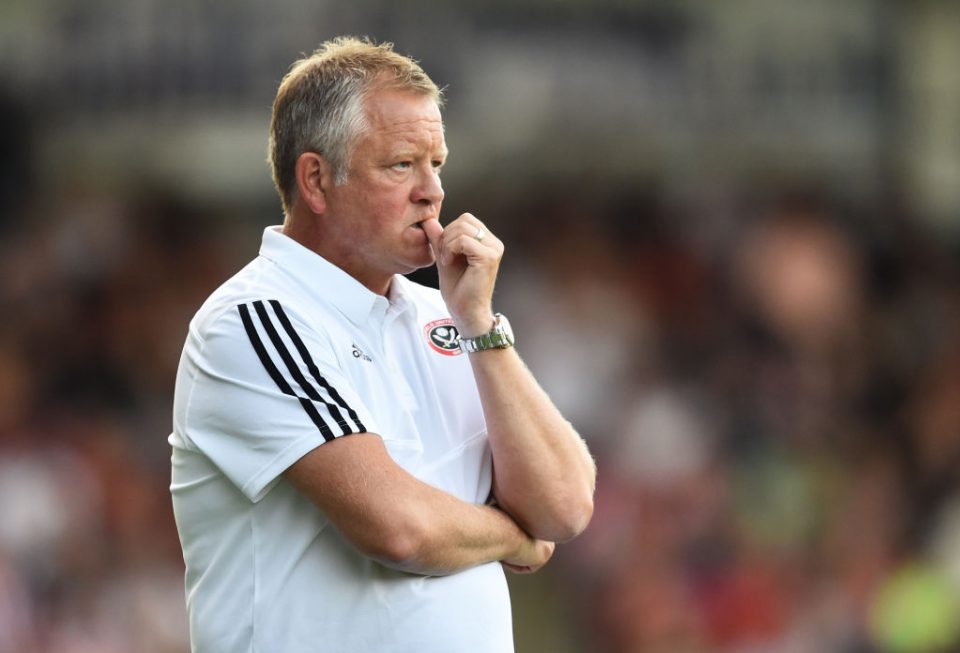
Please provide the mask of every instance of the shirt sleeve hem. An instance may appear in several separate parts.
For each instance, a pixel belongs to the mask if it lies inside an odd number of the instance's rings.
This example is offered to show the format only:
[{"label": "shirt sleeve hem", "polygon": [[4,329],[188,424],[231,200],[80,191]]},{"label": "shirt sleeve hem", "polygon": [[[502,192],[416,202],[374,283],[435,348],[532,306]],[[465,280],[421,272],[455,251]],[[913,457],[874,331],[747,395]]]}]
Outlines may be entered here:
[{"label": "shirt sleeve hem", "polygon": [[[259,502],[273,487],[279,479],[281,474],[295,462],[314,449],[323,445],[326,441],[319,437],[310,436],[299,439],[282,451],[267,465],[258,472],[242,486],[241,491],[253,503]],[[352,432],[340,437],[346,437],[356,433]]]}]

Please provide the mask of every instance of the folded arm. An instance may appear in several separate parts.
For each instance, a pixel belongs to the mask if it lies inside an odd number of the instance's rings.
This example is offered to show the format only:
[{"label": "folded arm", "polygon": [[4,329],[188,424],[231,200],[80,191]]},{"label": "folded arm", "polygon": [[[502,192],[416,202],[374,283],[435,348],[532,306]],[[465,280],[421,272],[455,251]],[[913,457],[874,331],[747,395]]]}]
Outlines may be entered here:
[{"label": "folded arm", "polygon": [[364,433],[336,439],[314,449],[288,468],[283,476],[315,504],[352,545],[364,554],[387,566],[408,572],[429,575],[445,575],[487,562],[502,561],[513,571],[535,571],[552,556],[553,544],[536,539],[525,533],[509,515],[493,507],[467,503],[417,479],[392,461],[379,435]]},{"label": "folded arm", "polygon": [[390,458],[375,421],[333,354],[337,345],[306,323],[294,310],[276,300],[253,300],[222,311],[209,321],[195,324],[186,351],[190,400],[181,419],[189,420],[191,439],[253,503],[260,500],[280,474],[314,503],[357,550],[397,569],[429,575],[449,574],[485,562],[501,561],[513,571],[536,570],[549,558],[554,545],[531,538],[508,514],[495,508],[467,503],[413,477]]}]

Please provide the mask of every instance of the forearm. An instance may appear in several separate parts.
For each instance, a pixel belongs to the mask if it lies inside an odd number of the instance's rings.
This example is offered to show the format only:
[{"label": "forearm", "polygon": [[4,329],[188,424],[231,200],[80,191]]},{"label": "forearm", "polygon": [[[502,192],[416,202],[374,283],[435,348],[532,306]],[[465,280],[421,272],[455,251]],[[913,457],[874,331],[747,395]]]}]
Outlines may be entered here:
[{"label": "forearm", "polygon": [[411,572],[432,575],[450,574],[482,563],[502,560],[522,565],[538,565],[537,553],[544,545],[523,531],[509,515],[493,507],[467,503],[414,477],[393,462],[379,437],[372,434],[358,434],[330,442],[310,452],[285,472],[285,478],[314,502],[344,537],[362,553],[389,566]]},{"label": "forearm", "polygon": [[512,517],[495,507],[465,503],[454,497],[428,486],[419,496],[402,499],[409,502],[403,512],[406,524],[397,523],[392,532],[400,536],[385,549],[376,544],[368,553],[383,564],[404,571],[427,575],[446,575],[488,562],[507,560],[528,555],[537,542],[520,528]]},{"label": "forearm", "polygon": [[583,440],[559,412],[525,366],[513,348],[490,350],[471,354],[470,358],[482,401],[494,463],[495,481],[494,489],[498,502],[528,532],[537,537],[554,541],[565,541],[579,534],[586,526],[592,514],[596,467]]}]

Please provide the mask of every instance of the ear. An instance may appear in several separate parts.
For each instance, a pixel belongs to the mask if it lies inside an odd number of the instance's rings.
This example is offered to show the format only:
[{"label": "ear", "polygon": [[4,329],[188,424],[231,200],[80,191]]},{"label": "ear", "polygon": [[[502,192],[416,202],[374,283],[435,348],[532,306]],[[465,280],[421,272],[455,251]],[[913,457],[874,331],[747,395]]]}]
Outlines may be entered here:
[{"label": "ear", "polygon": [[331,166],[321,155],[314,152],[304,152],[298,157],[295,168],[295,174],[299,198],[314,214],[324,214],[326,207],[326,199],[325,192],[333,182]]}]

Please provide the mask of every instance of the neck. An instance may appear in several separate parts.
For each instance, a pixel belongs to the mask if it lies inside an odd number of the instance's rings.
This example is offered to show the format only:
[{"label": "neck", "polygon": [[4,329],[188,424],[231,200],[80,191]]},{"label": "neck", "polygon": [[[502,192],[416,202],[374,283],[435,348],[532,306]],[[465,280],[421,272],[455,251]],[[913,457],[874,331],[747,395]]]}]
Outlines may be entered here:
[{"label": "neck", "polygon": [[322,216],[312,214],[306,217],[287,213],[282,228],[282,233],[341,269],[377,295],[388,296],[393,275],[383,275],[371,273],[369,267],[361,260],[354,243],[338,243],[324,234],[321,228]]}]

